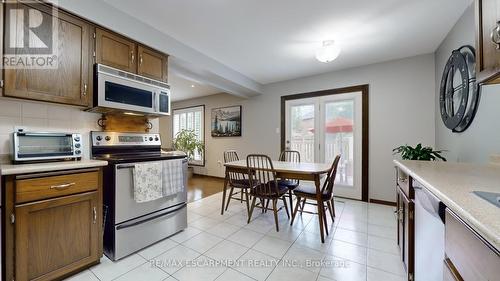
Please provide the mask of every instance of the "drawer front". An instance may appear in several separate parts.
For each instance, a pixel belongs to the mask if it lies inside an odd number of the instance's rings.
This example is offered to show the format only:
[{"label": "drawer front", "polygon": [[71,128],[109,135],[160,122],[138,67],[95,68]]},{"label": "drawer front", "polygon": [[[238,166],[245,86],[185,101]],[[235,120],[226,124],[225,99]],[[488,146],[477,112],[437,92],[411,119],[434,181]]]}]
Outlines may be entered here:
[{"label": "drawer front", "polygon": [[53,176],[41,177],[28,179],[16,180],[16,204],[51,198],[73,194],[97,190],[99,183],[99,171],[89,171],[91,172],[76,173]]},{"label": "drawer front", "polygon": [[446,211],[445,236],[445,254],[454,266],[459,275],[465,280],[497,280],[500,275],[500,256],[491,249],[466,225],[454,214],[449,210]]}]

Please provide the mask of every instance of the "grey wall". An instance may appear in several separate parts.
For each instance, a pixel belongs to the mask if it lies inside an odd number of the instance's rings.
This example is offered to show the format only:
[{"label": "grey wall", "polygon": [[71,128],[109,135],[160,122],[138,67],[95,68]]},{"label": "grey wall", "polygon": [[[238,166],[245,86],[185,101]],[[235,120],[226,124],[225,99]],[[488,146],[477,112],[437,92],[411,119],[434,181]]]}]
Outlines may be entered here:
[{"label": "grey wall", "polygon": [[462,133],[453,133],[445,127],[440,117],[439,100],[439,85],[444,67],[448,58],[453,50],[458,48],[463,45],[475,45],[475,33],[474,8],[472,4],[464,13],[439,47],[435,53],[436,71],[436,95],[435,99],[436,117],[436,147],[448,150],[446,154],[449,161],[467,162],[484,163],[488,161],[491,154],[496,154],[500,153],[500,86],[483,86],[481,89],[481,96],[478,111],[474,121],[468,129]]},{"label": "grey wall", "polygon": [[[369,135],[369,170],[370,198],[395,202],[395,196],[393,180],[394,174],[391,149],[402,144],[414,144],[421,142],[427,145],[434,145],[435,137],[435,113],[434,108],[435,86],[435,72],[434,55],[430,54],[339,71],[266,85],[263,95],[245,99],[223,94],[183,101],[173,104],[174,108],[206,104],[205,128],[206,134],[206,156],[207,162],[205,167],[196,169],[197,173],[223,177],[223,168],[217,161],[222,161],[223,151],[229,149],[237,149],[240,153],[240,157],[244,157],[249,153],[261,152],[276,158],[280,151],[280,96],[364,84],[369,84]],[[238,138],[211,138],[209,121],[211,108],[227,105],[242,105],[242,132],[243,136]],[[171,118],[161,118],[160,129],[164,141],[171,141]]]}]

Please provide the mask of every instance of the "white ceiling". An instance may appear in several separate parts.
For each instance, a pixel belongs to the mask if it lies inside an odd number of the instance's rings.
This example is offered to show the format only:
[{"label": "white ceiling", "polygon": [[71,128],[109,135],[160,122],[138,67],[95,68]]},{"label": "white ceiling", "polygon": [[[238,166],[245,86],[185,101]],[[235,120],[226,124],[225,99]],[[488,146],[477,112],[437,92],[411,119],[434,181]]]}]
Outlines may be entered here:
[{"label": "white ceiling", "polygon": [[195,98],[210,95],[219,93],[223,92],[223,91],[215,87],[200,82],[189,80],[189,78],[184,77],[174,74],[170,73],[168,80],[171,87],[172,95],[172,102],[175,102],[187,99]]},{"label": "white ceiling", "polygon": [[[104,0],[109,4],[169,35],[189,46],[256,81],[263,84],[317,74],[352,67],[434,52],[449,31],[472,0],[359,0],[355,1],[339,0],[275,0],[267,1],[245,0],[207,0],[203,1],[185,0],[150,0],[146,1],[128,0]],[[314,57],[315,50],[321,45],[321,40],[334,39],[342,45],[342,51],[338,59],[328,64],[319,63]]]}]

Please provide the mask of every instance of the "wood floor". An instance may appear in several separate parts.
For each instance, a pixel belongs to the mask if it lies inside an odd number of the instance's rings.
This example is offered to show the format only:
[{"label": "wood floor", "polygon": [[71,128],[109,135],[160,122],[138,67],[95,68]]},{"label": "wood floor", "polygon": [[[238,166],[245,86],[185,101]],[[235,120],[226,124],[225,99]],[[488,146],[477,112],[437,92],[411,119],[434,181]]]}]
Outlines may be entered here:
[{"label": "wood floor", "polygon": [[224,179],[221,178],[209,177],[201,175],[193,175],[193,178],[188,180],[188,202],[193,202],[209,196],[217,193],[223,191]]}]

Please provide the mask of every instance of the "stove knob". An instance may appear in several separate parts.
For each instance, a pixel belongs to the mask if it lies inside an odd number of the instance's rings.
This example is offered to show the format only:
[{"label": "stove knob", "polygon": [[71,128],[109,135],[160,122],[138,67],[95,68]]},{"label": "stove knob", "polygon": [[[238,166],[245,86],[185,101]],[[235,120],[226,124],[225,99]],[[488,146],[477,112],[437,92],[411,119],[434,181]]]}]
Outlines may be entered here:
[{"label": "stove knob", "polygon": [[97,136],[96,139],[96,140],[101,141],[102,139],[102,137],[101,136]]},{"label": "stove knob", "polygon": [[75,148],[80,148],[81,146],[81,144],[80,143],[76,143],[75,146]]},{"label": "stove knob", "polygon": [[149,141],[153,141],[153,137],[149,137]]},{"label": "stove knob", "polygon": [[111,140],[110,136],[106,136],[105,139],[106,141],[110,141]]},{"label": "stove knob", "polygon": [[81,153],[81,151],[80,150],[76,150],[75,153],[75,154],[80,155]]},{"label": "stove knob", "polygon": [[74,138],[75,142],[79,142],[80,141],[80,137],[76,137]]},{"label": "stove knob", "polygon": [[155,138],[155,141],[158,141],[159,139],[157,135]]}]

